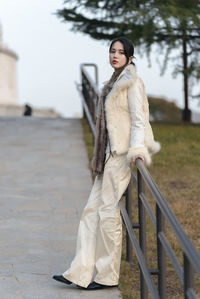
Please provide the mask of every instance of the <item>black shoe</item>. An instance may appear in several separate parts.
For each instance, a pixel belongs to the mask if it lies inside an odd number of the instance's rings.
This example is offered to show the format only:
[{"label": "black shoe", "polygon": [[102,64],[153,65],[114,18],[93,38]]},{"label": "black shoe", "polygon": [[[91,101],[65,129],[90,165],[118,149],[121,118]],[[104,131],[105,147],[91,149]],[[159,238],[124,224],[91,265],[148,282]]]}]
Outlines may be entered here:
[{"label": "black shoe", "polygon": [[117,285],[113,285],[111,286],[107,285],[103,285],[98,283],[94,281],[91,283],[90,283],[86,289],[87,290],[97,290],[107,288],[113,287],[117,287]]},{"label": "black shoe", "polygon": [[69,285],[73,283],[72,282],[68,280],[61,275],[55,275],[51,278],[55,279],[55,280]]}]

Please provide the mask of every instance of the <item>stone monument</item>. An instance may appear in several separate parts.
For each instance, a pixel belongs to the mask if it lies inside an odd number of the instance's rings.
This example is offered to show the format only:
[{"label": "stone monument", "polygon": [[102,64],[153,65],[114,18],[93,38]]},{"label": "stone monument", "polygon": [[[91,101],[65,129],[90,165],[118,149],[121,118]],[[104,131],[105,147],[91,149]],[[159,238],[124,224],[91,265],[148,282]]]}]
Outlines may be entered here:
[{"label": "stone monument", "polygon": [[16,105],[17,103],[17,81],[16,66],[18,58],[17,54],[12,50],[7,47],[3,42],[3,38],[1,22],[0,25],[0,104],[7,105]]},{"label": "stone monument", "polygon": [[[0,21],[0,116],[23,116],[25,113],[25,109],[28,105],[23,106],[18,104],[17,87],[17,64],[18,56],[13,50],[9,49],[9,47],[4,44],[3,39],[2,26]],[[62,116],[53,109],[49,108],[31,108],[31,115],[38,117],[59,117]]]}]

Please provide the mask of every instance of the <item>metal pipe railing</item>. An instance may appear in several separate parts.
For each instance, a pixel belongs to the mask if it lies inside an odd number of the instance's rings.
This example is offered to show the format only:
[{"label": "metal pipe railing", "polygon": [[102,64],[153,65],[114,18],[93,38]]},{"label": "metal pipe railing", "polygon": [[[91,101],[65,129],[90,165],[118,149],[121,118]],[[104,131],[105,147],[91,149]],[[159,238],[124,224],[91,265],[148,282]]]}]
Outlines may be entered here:
[{"label": "metal pipe railing", "polygon": [[[136,159],[137,177],[131,172],[131,181],[125,193],[126,199],[126,209],[122,201],[119,202],[121,213],[127,232],[126,240],[127,260],[132,263],[133,259],[132,249],[134,249],[140,268],[140,293],[142,299],[146,299],[149,292],[153,298],[166,298],[166,255],[168,256],[172,264],[183,287],[184,293],[184,299],[197,298],[194,289],[194,273],[196,272],[200,278],[200,257],[195,248],[179,223],[159,189],[141,159]],[[99,96],[99,91],[97,86],[98,78],[97,66],[94,64],[81,64],[82,89],[79,88],[84,110],[84,115],[87,119],[94,137],[96,133],[95,124],[96,112]],[[157,239],[157,269],[149,269],[147,264],[146,227],[146,212],[147,212],[154,227]],[[165,233],[165,221],[169,224],[178,241],[183,253],[183,268],[180,264],[175,254]],[[138,223],[132,223],[132,185],[136,186],[138,194]],[[145,186],[149,189],[155,201],[156,207],[156,216],[153,212],[145,194]],[[85,67],[94,67],[95,71],[95,83],[87,72]],[[158,275],[158,288],[156,288],[150,275]],[[133,229],[139,229],[139,243]]]},{"label": "metal pipe railing", "polygon": [[200,276],[200,257],[190,240],[182,228],[174,214],[171,210],[166,200],[162,194],[161,193],[155,182],[146,168],[143,163],[140,159],[137,159],[136,164],[137,167],[142,175],[142,176],[146,183],[151,193],[155,199],[165,218],[168,222],[177,238],[178,239],[183,250],[188,257],[189,257],[190,261],[194,267],[199,276]]}]

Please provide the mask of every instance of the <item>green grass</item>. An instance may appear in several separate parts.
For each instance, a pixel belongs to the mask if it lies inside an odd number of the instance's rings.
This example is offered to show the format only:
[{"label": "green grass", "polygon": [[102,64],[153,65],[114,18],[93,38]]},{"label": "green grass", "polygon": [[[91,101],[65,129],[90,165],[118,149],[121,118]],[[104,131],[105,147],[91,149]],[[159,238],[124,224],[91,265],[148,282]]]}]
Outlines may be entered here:
[{"label": "green grass", "polygon": [[[162,146],[161,151],[153,157],[153,164],[148,168],[151,174],[175,215],[196,248],[200,253],[200,223],[199,219],[200,211],[200,181],[199,177],[200,163],[200,126],[196,125],[191,125],[163,123],[153,123],[152,126],[156,140],[160,142]],[[133,255],[134,264],[130,265],[125,260],[125,231],[123,234],[123,247],[119,288],[124,299],[136,299],[140,298],[139,293],[139,271],[137,261],[135,255]],[[172,299],[183,298],[182,288],[169,260],[167,260],[167,286],[168,298]],[[147,215],[147,258],[149,267],[156,267],[156,258],[155,254],[156,250],[155,235],[153,227]],[[182,253],[177,241],[170,228],[167,225],[166,229],[168,238],[181,264],[182,264]],[[91,134],[88,126],[85,120],[83,122],[84,134],[90,160],[93,152],[92,139]],[[133,191],[133,222],[137,222],[137,196],[135,191]],[[148,191],[146,191],[147,197],[152,208],[155,212],[155,203]],[[198,278],[197,283],[197,291],[200,298],[200,287]]]}]

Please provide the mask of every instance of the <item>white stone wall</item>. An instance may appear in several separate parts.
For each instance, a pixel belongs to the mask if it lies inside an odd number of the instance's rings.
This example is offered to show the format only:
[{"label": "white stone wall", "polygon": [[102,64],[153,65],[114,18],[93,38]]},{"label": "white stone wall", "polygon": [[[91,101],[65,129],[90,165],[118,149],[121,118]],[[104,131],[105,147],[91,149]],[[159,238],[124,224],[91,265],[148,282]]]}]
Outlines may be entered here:
[{"label": "white stone wall", "polygon": [[10,54],[8,49],[8,52],[0,47],[0,104],[17,104],[17,87],[16,68],[16,64],[17,60],[15,56]]}]

